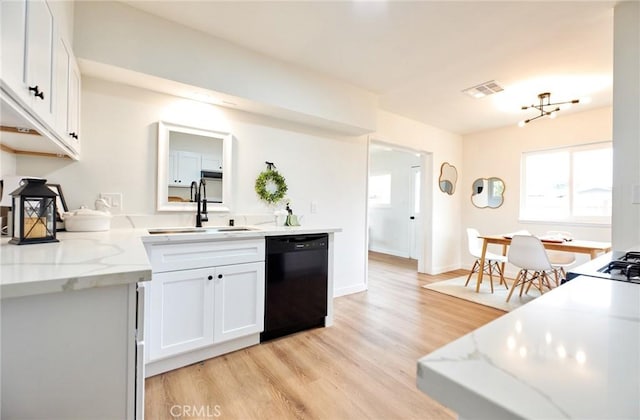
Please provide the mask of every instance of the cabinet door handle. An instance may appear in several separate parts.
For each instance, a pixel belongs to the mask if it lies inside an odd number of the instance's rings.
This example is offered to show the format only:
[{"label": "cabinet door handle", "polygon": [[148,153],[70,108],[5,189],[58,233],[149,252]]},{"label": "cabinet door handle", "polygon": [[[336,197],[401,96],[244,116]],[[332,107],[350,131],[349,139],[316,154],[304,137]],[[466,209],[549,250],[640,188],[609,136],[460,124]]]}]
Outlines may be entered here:
[{"label": "cabinet door handle", "polygon": [[218,274],[218,279],[222,279],[223,277],[223,275],[222,274]]},{"label": "cabinet door handle", "polygon": [[210,274],[207,278],[208,280],[212,280],[213,278],[212,274],[211,276]]},{"label": "cabinet door handle", "polygon": [[36,86],[30,86],[28,89],[29,91],[34,92],[34,96],[37,97],[38,97],[43,100],[44,100],[44,92],[40,91],[38,85],[34,85]]}]

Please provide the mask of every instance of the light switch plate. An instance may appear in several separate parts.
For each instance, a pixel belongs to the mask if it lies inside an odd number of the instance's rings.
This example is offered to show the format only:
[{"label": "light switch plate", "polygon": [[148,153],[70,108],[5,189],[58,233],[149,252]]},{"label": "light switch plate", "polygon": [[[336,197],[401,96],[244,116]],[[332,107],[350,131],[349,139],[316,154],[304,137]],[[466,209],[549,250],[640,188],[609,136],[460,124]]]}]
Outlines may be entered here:
[{"label": "light switch plate", "polygon": [[123,193],[101,193],[100,198],[104,199],[110,207],[108,210],[112,214],[121,214],[123,210]]}]

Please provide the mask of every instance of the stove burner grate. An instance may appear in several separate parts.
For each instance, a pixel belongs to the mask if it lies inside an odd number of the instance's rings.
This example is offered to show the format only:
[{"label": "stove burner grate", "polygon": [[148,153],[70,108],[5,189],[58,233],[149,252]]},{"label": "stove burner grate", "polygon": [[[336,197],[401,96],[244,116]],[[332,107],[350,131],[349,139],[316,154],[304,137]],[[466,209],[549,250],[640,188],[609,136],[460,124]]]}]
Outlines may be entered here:
[{"label": "stove burner grate", "polygon": [[627,252],[624,256],[619,259],[622,261],[627,261],[631,262],[638,263],[640,264],[640,252],[638,252],[632,251],[634,252]]},{"label": "stove burner grate", "polygon": [[625,261],[623,257],[623,259],[615,261],[610,262],[607,267],[604,271],[605,273],[622,275],[629,279],[640,279],[640,262]]}]

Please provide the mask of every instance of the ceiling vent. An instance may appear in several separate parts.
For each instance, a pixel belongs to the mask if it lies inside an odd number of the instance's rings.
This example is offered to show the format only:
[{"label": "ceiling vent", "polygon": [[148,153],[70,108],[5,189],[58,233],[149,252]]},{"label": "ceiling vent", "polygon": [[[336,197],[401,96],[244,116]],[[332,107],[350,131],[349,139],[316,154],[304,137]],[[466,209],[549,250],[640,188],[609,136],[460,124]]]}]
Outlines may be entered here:
[{"label": "ceiling vent", "polygon": [[493,80],[486,82],[481,84],[464,90],[462,92],[472,97],[477,99],[496,93],[503,91],[504,89]]}]

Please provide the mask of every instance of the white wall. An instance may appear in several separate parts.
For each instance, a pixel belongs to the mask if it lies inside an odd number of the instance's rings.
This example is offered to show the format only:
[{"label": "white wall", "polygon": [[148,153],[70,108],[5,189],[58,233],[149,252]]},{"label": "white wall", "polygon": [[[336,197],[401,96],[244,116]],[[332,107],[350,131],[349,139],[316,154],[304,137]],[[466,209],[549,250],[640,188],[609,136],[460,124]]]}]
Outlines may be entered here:
[{"label": "white wall", "polygon": [[[82,159],[76,163],[67,160],[24,156],[17,159],[17,173],[45,177],[52,183],[60,183],[67,202],[71,210],[83,205],[91,207],[100,192],[122,192],[124,212],[128,214],[155,214],[157,142],[157,121],[162,120],[180,124],[231,132],[234,138],[234,209],[233,214],[270,214],[274,211],[259,201],[254,191],[255,178],[265,167],[264,161],[274,162],[287,181],[294,211],[304,216],[302,224],[339,227],[344,230],[335,236],[335,291],[337,295],[363,290],[365,286],[365,230],[367,149],[366,138],[336,136],[317,129],[246,113],[181,99],[171,96],[91,78],[83,78],[82,99]],[[310,214],[311,201],[317,202],[317,214]]]},{"label": "white wall", "polygon": [[614,63],[613,126],[614,157],[613,184],[613,249],[621,251],[640,244],[640,198],[632,199],[634,188],[640,193],[640,33],[640,3],[636,1],[626,1],[618,3],[614,10]]},{"label": "white wall", "polygon": [[[549,230],[571,231],[575,237],[598,241],[611,241],[611,228],[607,226],[559,225],[519,222],[520,178],[520,167],[522,152],[550,149],[559,147],[604,141],[611,141],[612,131],[612,108],[599,109],[566,115],[561,114],[555,120],[543,119],[536,121],[521,128],[514,125],[464,136],[463,170],[458,191],[463,201],[461,241],[463,241],[462,254],[463,267],[470,267],[474,259],[467,253],[465,228],[472,227],[478,229],[481,234],[498,234],[524,229],[536,234],[541,234]],[[503,205],[497,209],[477,208],[471,204],[471,185],[475,179],[499,176],[505,183],[505,200]],[[493,251],[502,251],[497,248]]]},{"label": "white wall", "polygon": [[461,196],[458,187],[454,195],[443,194],[436,185],[442,162],[448,162],[455,166],[462,172],[462,136],[432,127],[419,122],[381,110],[378,114],[378,130],[369,136],[370,140],[376,140],[404,147],[424,153],[423,163],[423,200],[421,208],[423,212],[423,266],[419,266],[419,271],[431,274],[436,274],[460,268],[460,245]]},{"label": "white wall", "polygon": [[254,111],[263,110],[278,113],[319,125],[326,125],[352,133],[362,134],[374,130],[377,105],[377,96],[371,92],[283,62],[175,23],[159,18],[118,2],[83,2],[75,2],[75,34],[74,53],[81,59],[104,64],[223,93],[254,102],[258,105]]},{"label": "white wall", "polygon": [[0,150],[0,178],[2,178],[6,175],[14,175],[16,172],[16,157],[14,154],[10,153]]},{"label": "white wall", "polygon": [[375,251],[407,258],[410,257],[410,236],[409,229],[413,228],[413,223],[409,224],[409,217],[414,214],[413,209],[413,185],[412,181],[413,175],[412,166],[420,166],[420,158],[411,152],[396,150],[388,150],[378,147],[370,147],[369,160],[369,176],[391,174],[391,203],[387,206],[369,206],[369,249]]}]

